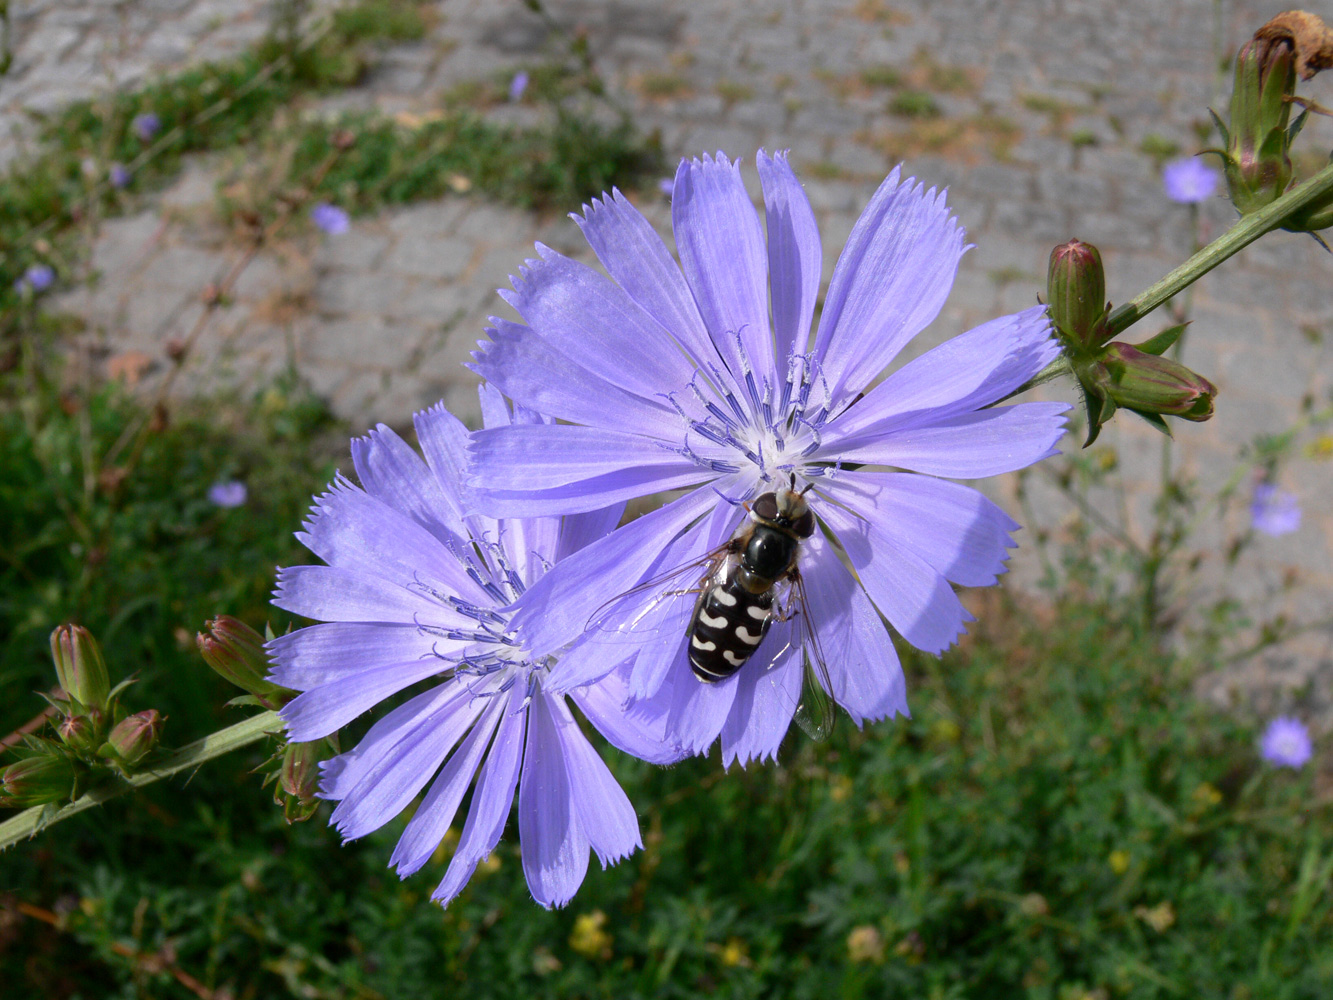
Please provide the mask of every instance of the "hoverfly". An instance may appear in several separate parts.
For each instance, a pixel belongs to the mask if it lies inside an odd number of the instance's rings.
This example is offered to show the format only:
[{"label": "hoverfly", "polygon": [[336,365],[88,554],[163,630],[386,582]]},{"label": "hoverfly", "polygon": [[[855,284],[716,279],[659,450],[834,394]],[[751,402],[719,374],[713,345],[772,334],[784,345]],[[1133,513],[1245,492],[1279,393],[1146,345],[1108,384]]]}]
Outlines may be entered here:
[{"label": "hoverfly", "polygon": [[[701,683],[719,683],[737,673],[760,646],[774,622],[799,618],[793,642],[799,643],[805,675],[804,690],[794,715],[797,723],[811,739],[824,740],[832,728],[834,712],[827,692],[832,690],[824,657],[810,615],[798,563],[802,542],[814,535],[815,517],[805,497],[811,486],[797,492],[793,474],[790,487],[762,494],[746,507],[748,516],[725,543],[704,556],[641,584],[604,605],[592,618],[604,629],[612,619],[600,613],[635,593],[660,587],[694,568],[707,567],[693,588],[662,591],[649,607],[626,625],[613,623],[611,630],[636,630],[638,623],[661,620],[651,611],[662,602],[687,593],[698,593],[684,634],[692,672]],[[774,656],[774,662],[786,651],[785,647]]]}]

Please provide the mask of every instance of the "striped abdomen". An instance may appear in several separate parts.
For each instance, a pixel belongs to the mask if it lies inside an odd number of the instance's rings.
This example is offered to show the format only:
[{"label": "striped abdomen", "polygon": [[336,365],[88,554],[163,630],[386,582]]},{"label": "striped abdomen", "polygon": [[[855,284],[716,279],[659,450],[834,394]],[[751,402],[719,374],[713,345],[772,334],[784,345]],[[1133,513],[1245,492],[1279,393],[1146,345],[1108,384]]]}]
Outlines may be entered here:
[{"label": "striped abdomen", "polygon": [[771,588],[759,594],[748,593],[737,581],[737,561],[729,558],[709,579],[695,606],[688,633],[689,658],[694,673],[701,681],[714,682],[728,678],[739,669],[763,640],[772,621],[774,592]]}]

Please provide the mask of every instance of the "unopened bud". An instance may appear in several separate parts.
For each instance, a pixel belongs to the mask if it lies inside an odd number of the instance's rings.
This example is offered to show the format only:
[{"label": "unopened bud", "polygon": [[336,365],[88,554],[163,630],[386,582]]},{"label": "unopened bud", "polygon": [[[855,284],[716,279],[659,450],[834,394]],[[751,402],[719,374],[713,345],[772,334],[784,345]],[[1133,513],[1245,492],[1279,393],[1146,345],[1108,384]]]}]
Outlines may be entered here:
[{"label": "unopened bud", "polygon": [[1242,215],[1251,213],[1269,204],[1286,191],[1292,180],[1292,167],[1288,154],[1290,108],[1295,86],[1294,58],[1291,43],[1283,39],[1254,38],[1243,47],[1237,58],[1229,126],[1224,132],[1227,143],[1223,163],[1233,204]]},{"label": "unopened bud", "polygon": [[1076,350],[1097,347],[1109,337],[1103,323],[1107,310],[1104,272],[1100,253],[1095,246],[1075,239],[1054,248],[1049,259],[1047,292],[1048,306],[1052,320],[1062,339]]},{"label": "unopened bud", "polygon": [[76,789],[78,776],[74,763],[63,757],[42,755],[19,760],[0,771],[0,797],[6,805],[25,807],[72,800]]},{"label": "unopened bud", "polygon": [[65,745],[76,751],[91,752],[97,749],[103,741],[103,732],[104,728],[103,713],[97,709],[91,709],[85,714],[67,716],[57,727],[58,736]]},{"label": "unopened bud", "polygon": [[291,693],[264,678],[269,666],[264,651],[264,639],[257,631],[234,617],[223,615],[205,624],[205,632],[197,633],[196,640],[200,653],[211,668],[231,683],[276,707],[286,703]]},{"label": "unopened bud", "polygon": [[1213,400],[1218,390],[1211,382],[1174,360],[1147,353],[1127,344],[1117,342],[1109,345],[1100,364],[1096,381],[1103,392],[1119,406],[1144,414],[1170,415],[1193,421],[1205,421],[1213,415]]},{"label": "unopened bud", "polygon": [[285,817],[288,823],[304,821],[314,814],[319,804],[317,796],[319,777],[318,765],[323,741],[288,744],[284,751],[280,769],[278,785],[281,794],[277,798],[283,806]]},{"label": "unopened bud", "polygon": [[136,713],[125,718],[113,728],[102,750],[103,754],[122,764],[131,765],[138,763],[156,746],[165,719],[154,708]]},{"label": "unopened bud", "polygon": [[50,640],[53,659],[60,687],[83,707],[105,708],[110,692],[109,675],[98,643],[86,628],[72,623],[58,627],[52,632]]}]

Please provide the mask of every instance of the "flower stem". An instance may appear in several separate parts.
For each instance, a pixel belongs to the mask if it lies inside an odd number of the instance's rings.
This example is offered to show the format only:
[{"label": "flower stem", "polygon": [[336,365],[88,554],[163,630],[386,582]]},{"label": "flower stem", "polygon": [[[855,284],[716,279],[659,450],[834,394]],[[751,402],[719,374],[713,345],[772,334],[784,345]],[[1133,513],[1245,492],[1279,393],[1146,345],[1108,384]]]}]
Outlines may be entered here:
[{"label": "flower stem", "polygon": [[171,753],[157,766],[123,780],[118,779],[99,785],[72,802],[62,806],[34,806],[0,824],[0,851],[35,834],[46,827],[131,790],[197,767],[217,757],[259,741],[271,734],[281,732],[285,724],[276,711],[268,711],[221,730]]},{"label": "flower stem", "polygon": [[1266,207],[1243,218],[1227,232],[1130,301],[1112,310],[1108,319],[1108,326],[1112,334],[1119,334],[1240,250],[1269,232],[1280,227],[1291,215],[1333,192],[1333,163]]}]

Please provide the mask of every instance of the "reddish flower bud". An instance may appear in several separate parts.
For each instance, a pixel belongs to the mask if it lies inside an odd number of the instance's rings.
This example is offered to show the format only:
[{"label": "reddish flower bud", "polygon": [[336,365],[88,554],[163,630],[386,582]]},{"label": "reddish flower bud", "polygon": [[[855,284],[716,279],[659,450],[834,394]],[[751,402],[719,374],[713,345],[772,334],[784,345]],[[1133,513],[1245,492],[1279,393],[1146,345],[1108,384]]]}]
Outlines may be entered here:
[{"label": "reddish flower bud", "polygon": [[50,640],[53,659],[60,686],[84,708],[105,708],[110,692],[109,676],[99,645],[88,630],[79,625],[67,624],[59,627],[52,632]]},{"label": "reddish flower bud", "polygon": [[289,823],[306,820],[316,811],[319,801],[317,797],[319,778],[318,762],[323,741],[288,744],[284,751],[280,768],[278,785],[280,792],[276,799],[284,807],[284,816]]},{"label": "reddish flower bud", "polygon": [[1108,345],[1095,380],[1103,393],[1120,406],[1144,414],[1170,415],[1193,421],[1205,421],[1213,415],[1213,401],[1218,389],[1210,382],[1176,361],[1145,352],[1127,344],[1117,342]]},{"label": "reddish flower bud", "polygon": [[62,742],[73,750],[90,753],[100,746],[104,738],[104,716],[100,710],[93,709],[84,714],[67,716],[58,726],[57,730]]},{"label": "reddish flower bud", "polygon": [[1286,191],[1292,180],[1292,167],[1288,154],[1290,108],[1295,86],[1294,57],[1291,44],[1288,40],[1256,38],[1245,44],[1237,58],[1229,125],[1223,132],[1227,147],[1222,160],[1233,204],[1242,215],[1251,213],[1269,204]]},{"label": "reddish flower bud", "polygon": [[0,771],[0,796],[6,806],[25,807],[72,800],[76,790],[78,773],[73,762],[63,757],[42,755],[22,759]]},{"label": "reddish flower bud", "polygon": [[223,615],[205,624],[206,632],[197,633],[196,640],[199,650],[205,661],[213,670],[230,682],[274,707],[280,707],[294,694],[264,678],[268,665],[264,649],[264,639],[257,631],[234,617]]},{"label": "reddish flower bud", "polygon": [[156,746],[165,719],[154,708],[128,716],[113,728],[102,750],[103,754],[122,764],[131,765],[138,763]]},{"label": "reddish flower bud", "polygon": [[1104,270],[1099,252],[1095,246],[1074,239],[1053,249],[1049,260],[1047,292],[1048,306],[1052,320],[1062,339],[1077,351],[1096,347],[1109,338],[1103,323],[1107,310]]}]

